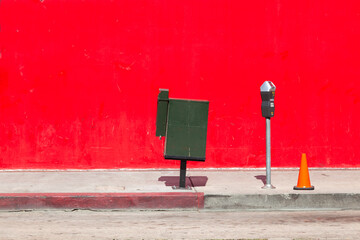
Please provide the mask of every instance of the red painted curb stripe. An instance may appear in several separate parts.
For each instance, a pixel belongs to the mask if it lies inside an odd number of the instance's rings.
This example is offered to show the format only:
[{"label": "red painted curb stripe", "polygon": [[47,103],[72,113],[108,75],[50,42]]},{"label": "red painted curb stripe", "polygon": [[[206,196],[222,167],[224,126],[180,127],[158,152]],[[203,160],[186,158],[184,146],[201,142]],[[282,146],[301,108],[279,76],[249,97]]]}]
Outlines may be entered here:
[{"label": "red painted curb stripe", "polygon": [[51,208],[60,209],[125,209],[131,208],[146,209],[160,209],[183,208],[204,208],[204,193],[191,193],[188,192],[184,193],[0,193],[0,209],[7,210],[36,209],[47,209]]}]

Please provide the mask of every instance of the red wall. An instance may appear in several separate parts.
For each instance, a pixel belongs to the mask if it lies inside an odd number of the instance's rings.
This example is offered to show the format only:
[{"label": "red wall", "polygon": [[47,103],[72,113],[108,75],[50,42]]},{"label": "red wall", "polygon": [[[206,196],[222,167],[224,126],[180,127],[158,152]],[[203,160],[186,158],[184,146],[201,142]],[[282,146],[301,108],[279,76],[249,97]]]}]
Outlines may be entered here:
[{"label": "red wall", "polygon": [[1,0],[0,8],[0,169],[27,168],[151,168],[178,167],[178,161],[163,160],[163,141],[155,137],[156,103],[159,88],[170,88],[170,97],[179,98],[206,99],[210,101],[208,132],[207,159],[205,163],[190,163],[188,167],[265,167],[265,120],[261,117],[259,88],[264,80],[272,80],[277,87],[275,116],[272,121],[272,166],[277,167],[298,167],[302,152],[307,153],[309,167],[360,167],[359,131],[360,107],[360,1],[298,1],[178,0],[174,1],[160,0],[91,0],[87,1],[73,0]]}]

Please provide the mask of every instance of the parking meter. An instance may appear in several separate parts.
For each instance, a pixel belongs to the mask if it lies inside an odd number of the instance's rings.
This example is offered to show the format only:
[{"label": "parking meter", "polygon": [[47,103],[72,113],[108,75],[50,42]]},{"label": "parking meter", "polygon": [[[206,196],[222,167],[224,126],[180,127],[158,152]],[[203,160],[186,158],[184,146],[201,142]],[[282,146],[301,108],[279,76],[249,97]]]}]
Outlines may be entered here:
[{"label": "parking meter", "polygon": [[266,184],[262,187],[265,189],[271,189],[275,188],[271,183],[271,129],[270,120],[274,115],[275,107],[274,100],[276,87],[275,86],[271,81],[266,81],[260,86],[260,91],[262,102],[261,106],[262,116],[266,118]]},{"label": "parking meter", "polygon": [[261,108],[262,112],[262,116],[266,118],[270,118],[274,116],[275,107],[274,103],[275,91],[276,88],[274,84],[270,81],[265,81],[260,88],[260,90],[262,102]]}]

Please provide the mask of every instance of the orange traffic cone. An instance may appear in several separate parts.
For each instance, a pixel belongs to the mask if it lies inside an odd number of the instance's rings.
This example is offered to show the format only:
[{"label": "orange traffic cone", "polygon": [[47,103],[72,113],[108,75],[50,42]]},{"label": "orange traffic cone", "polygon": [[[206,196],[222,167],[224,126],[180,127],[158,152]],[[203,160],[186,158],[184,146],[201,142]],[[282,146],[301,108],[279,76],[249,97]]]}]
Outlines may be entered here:
[{"label": "orange traffic cone", "polygon": [[306,157],[306,154],[304,153],[303,152],[301,160],[301,164],[299,173],[297,186],[294,186],[293,190],[314,190],[314,186],[311,186],[309,174]]}]

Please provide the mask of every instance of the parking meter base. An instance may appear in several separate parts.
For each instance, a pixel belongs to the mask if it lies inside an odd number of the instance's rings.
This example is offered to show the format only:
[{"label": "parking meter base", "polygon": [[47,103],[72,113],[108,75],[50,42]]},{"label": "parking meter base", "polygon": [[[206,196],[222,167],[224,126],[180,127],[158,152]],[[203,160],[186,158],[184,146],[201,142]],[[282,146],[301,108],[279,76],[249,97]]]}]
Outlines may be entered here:
[{"label": "parking meter base", "polygon": [[264,189],[274,189],[277,187],[275,187],[271,184],[266,184],[261,188]]},{"label": "parking meter base", "polygon": [[172,189],[175,190],[191,190],[193,189],[189,186],[183,187],[176,186],[172,186]]}]

